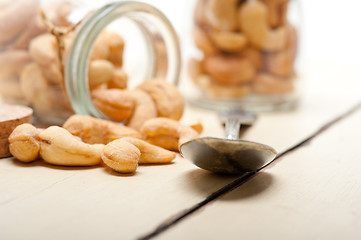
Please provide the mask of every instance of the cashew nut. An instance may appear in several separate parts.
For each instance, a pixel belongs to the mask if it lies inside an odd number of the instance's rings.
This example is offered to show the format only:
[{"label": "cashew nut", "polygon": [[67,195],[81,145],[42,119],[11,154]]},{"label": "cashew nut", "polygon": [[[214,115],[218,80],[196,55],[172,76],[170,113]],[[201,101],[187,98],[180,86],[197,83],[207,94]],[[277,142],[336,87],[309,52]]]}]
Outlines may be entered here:
[{"label": "cashew nut", "polygon": [[256,70],[258,70],[262,69],[264,64],[263,61],[264,60],[262,55],[261,51],[251,47],[247,47],[239,53],[239,55],[247,59],[255,66]]},{"label": "cashew nut", "polygon": [[199,26],[205,26],[209,25],[207,18],[205,14],[205,10],[207,6],[208,0],[197,0],[197,1],[194,8],[194,22]]},{"label": "cashew nut", "polygon": [[203,126],[201,122],[199,120],[198,122],[188,125],[197,132],[199,133],[197,134],[201,134],[203,131]]},{"label": "cashew nut", "polygon": [[270,26],[270,27],[275,28],[286,24],[287,20],[287,11],[289,0],[259,0],[261,1],[267,6],[268,10],[268,22]]},{"label": "cashew nut", "polygon": [[169,150],[178,151],[180,145],[194,138],[198,137],[198,132],[190,127],[181,124],[177,121],[172,119],[166,118],[154,118],[146,121],[141,128],[141,132],[145,140],[153,144],[164,148]]},{"label": "cashew nut", "polygon": [[251,44],[252,44],[256,47],[266,51],[275,51],[284,49],[286,44],[286,35],[287,35],[285,27],[280,27],[276,29],[270,29],[267,19],[267,14],[268,14],[266,5],[261,2],[257,0],[252,1],[248,1],[241,6],[239,12],[239,16],[240,28],[246,35]]},{"label": "cashew nut", "polygon": [[60,71],[59,64],[58,51],[57,53],[58,45],[56,39],[53,35],[48,33],[44,34],[38,36],[31,41],[29,47],[29,52],[32,57],[39,66],[46,79],[51,83],[57,84],[61,84],[62,77],[62,73]]},{"label": "cashew nut", "polygon": [[137,147],[130,143],[122,139],[112,141],[105,146],[102,155],[101,153],[101,158],[105,164],[115,171],[122,173],[132,173],[136,171],[141,154],[141,151]]},{"label": "cashew nut", "polygon": [[124,46],[124,42],[123,38],[116,33],[114,32],[106,32],[105,35],[106,39],[107,37],[107,42],[109,46],[109,56],[108,58],[115,66],[120,67],[123,65],[123,56]]},{"label": "cashew nut", "polygon": [[145,140],[150,143],[150,144],[155,145],[168,150],[173,151],[179,151],[178,148],[178,138],[171,136],[161,135],[157,135],[159,136],[150,137],[146,137]]},{"label": "cashew nut", "polygon": [[90,61],[88,75],[89,85],[90,89],[93,89],[100,85],[104,83],[106,83],[112,79],[114,71],[115,70],[113,64],[106,60],[101,59],[97,60]]},{"label": "cashew nut", "polygon": [[240,51],[244,48],[245,48],[248,42],[247,39],[243,33],[235,32],[219,31],[214,31],[210,33],[210,36],[217,48],[224,51],[231,52],[236,52]]},{"label": "cashew nut", "polygon": [[54,102],[52,92],[47,81],[43,75],[39,67],[36,63],[31,63],[25,67],[21,75],[20,80],[20,84],[22,92],[26,100],[33,104],[36,111],[44,112],[48,112],[52,110],[53,104]]},{"label": "cashew nut", "polygon": [[30,54],[32,57],[38,64],[46,66],[49,64],[57,61],[57,51],[56,53],[57,45],[56,38],[52,35],[48,33],[47,34],[43,34],[38,36],[32,40],[30,44],[29,49]]},{"label": "cashew nut", "polygon": [[129,91],[117,89],[99,89],[92,91],[91,96],[92,94],[93,101],[96,107],[107,116],[114,120],[119,122],[128,120],[131,116],[133,112],[135,105],[134,101]]},{"label": "cashew nut", "polygon": [[155,105],[150,95],[143,91],[139,89],[135,89],[135,90],[130,91],[130,93],[135,103],[135,109],[132,116],[126,124],[128,126],[137,130],[139,130],[145,121],[149,119],[154,118],[157,116],[157,110]]},{"label": "cashew nut", "polygon": [[204,75],[203,75],[196,80],[198,85],[204,90],[209,97],[213,98],[238,98],[243,97],[249,94],[250,92],[250,88],[248,83],[244,84],[236,85],[230,85],[218,84],[208,76]]},{"label": "cashew nut", "polygon": [[13,39],[26,28],[28,23],[30,19],[36,15],[36,11],[39,5],[39,0],[19,0],[15,1],[7,1],[1,6],[0,11],[0,44],[1,45],[5,44],[9,42]]},{"label": "cashew nut", "polygon": [[12,77],[13,76],[18,77],[25,66],[31,62],[31,58],[28,52],[23,50],[8,50],[10,51],[1,52],[0,55],[0,81],[5,80]]},{"label": "cashew nut", "polygon": [[90,60],[107,59],[108,59],[110,52],[109,46],[107,42],[107,39],[105,35],[106,31],[103,31],[98,37],[95,42],[90,56]]},{"label": "cashew nut", "polygon": [[69,132],[65,129],[60,127],[55,126],[51,126],[43,131],[39,134],[40,142],[40,155],[44,161],[53,164],[57,165],[70,166],[90,166],[99,164],[101,161],[101,155],[104,148],[104,144],[96,144],[92,145],[82,142],[78,137],[74,136]]},{"label": "cashew nut", "polygon": [[140,133],[133,129],[122,125],[105,120],[95,118],[88,116],[77,115],[73,115],[64,123],[63,127],[69,131],[72,134],[79,137],[86,143],[93,144],[97,143],[106,144],[116,139],[129,136],[131,137],[140,138]]},{"label": "cashew nut", "polygon": [[32,124],[25,123],[16,127],[13,131],[9,137],[9,148],[10,152],[14,157],[23,162],[30,162],[34,161],[38,158],[40,149],[39,134],[42,130],[35,128]]},{"label": "cashew nut", "polygon": [[75,5],[69,1],[56,1],[46,5],[42,4],[42,7],[47,16],[54,25],[63,27],[65,26],[69,26],[71,23],[68,18],[68,17],[75,8],[77,6]]},{"label": "cashew nut", "polygon": [[139,160],[139,164],[158,163],[168,163],[172,161],[176,156],[176,154],[175,153],[149,143],[140,139],[135,138],[131,137],[125,137],[121,139],[132,144],[138,148],[140,150],[141,154]]},{"label": "cashew nut", "polygon": [[123,62],[122,58],[124,47],[124,41],[122,37],[121,37],[117,34],[113,32],[105,31],[103,31],[95,42],[90,58],[91,60],[102,59],[111,61],[115,66],[120,67],[121,67]]},{"label": "cashew nut", "polygon": [[19,49],[28,50],[28,47],[32,39],[39,35],[44,33],[46,32],[46,28],[40,16],[41,15],[35,15],[35,16],[31,18],[27,24],[27,28],[22,31],[21,35],[20,35],[9,44],[8,44],[7,48],[10,49]]},{"label": "cashew nut", "polygon": [[35,63],[31,63],[24,68],[21,74],[20,79],[20,85],[21,91],[28,102],[32,105],[36,112],[41,113],[49,113],[54,112],[57,110],[61,110],[61,114],[64,114],[66,116],[72,113],[71,107],[63,90],[60,86],[56,85],[50,85],[44,76],[39,66]]},{"label": "cashew nut", "polygon": [[260,73],[262,74],[257,75],[252,85],[252,89],[254,93],[262,95],[271,94],[284,94],[292,92],[294,88],[292,79],[288,79],[278,78],[272,75],[264,73]]},{"label": "cashew nut", "polygon": [[157,111],[158,117],[165,117],[177,120],[179,120],[182,116],[184,108],[184,104],[182,96],[176,87],[172,84],[162,79],[151,79],[144,82],[137,87],[150,95],[155,104]]},{"label": "cashew nut", "polygon": [[241,56],[234,55],[216,54],[218,55],[210,56],[205,58],[203,66],[205,73],[209,74],[209,75],[217,84],[224,85],[237,85],[251,81],[254,76],[256,72],[255,66],[247,59]]},{"label": "cashew nut", "polygon": [[1,84],[0,91],[0,95],[5,99],[19,100],[23,100],[24,99],[24,95],[22,93],[19,81],[15,76],[12,76],[5,79],[0,80],[0,86]]},{"label": "cashew nut", "polygon": [[239,1],[237,0],[209,0],[208,5],[206,9],[205,15],[212,27],[217,30],[228,31],[235,31],[237,28],[238,23],[237,22],[237,6]]},{"label": "cashew nut", "polygon": [[198,137],[199,135],[199,133],[197,131],[192,128],[188,126],[181,126],[179,130],[179,136],[178,145],[178,149],[179,149],[181,145],[193,139]]},{"label": "cashew nut", "polygon": [[194,44],[195,42],[196,47],[203,51],[204,54],[207,55],[211,55],[215,53],[217,51],[214,44],[210,38],[207,32],[203,29],[201,27],[195,26],[193,30]]},{"label": "cashew nut", "polygon": [[128,77],[124,70],[123,70],[120,68],[116,68],[113,73],[112,79],[107,83],[107,87],[109,88],[113,88],[126,89],[127,87],[127,83]]},{"label": "cashew nut", "polygon": [[284,51],[274,52],[270,53],[265,56],[265,68],[271,73],[277,76],[283,77],[287,77],[293,74],[294,68],[294,62],[296,57],[297,47],[297,33],[295,28],[291,26],[287,26],[288,34],[286,47]]}]

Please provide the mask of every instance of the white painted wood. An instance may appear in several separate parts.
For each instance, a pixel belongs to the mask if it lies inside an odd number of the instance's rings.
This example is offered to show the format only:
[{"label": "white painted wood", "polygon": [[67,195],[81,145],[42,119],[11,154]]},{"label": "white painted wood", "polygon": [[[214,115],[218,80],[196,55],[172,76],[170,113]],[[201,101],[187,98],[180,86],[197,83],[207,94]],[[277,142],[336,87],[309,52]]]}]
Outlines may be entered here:
[{"label": "white painted wood", "polygon": [[220,200],[208,205],[201,211],[162,234],[158,239],[315,239],[356,239],[361,239],[361,160],[360,149],[361,127],[361,109],[357,113],[342,121],[316,138],[311,143],[284,157],[270,168],[257,175],[240,187],[224,196]]}]

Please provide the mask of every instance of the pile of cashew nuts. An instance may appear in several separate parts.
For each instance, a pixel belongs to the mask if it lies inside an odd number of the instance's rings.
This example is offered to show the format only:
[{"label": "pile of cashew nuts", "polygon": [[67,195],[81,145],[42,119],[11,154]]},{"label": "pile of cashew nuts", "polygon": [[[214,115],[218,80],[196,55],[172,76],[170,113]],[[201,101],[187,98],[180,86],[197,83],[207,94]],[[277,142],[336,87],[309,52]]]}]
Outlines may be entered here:
[{"label": "pile of cashew nuts", "polygon": [[4,24],[0,24],[0,31],[4,33],[0,37],[0,93],[3,97],[20,101],[31,106],[39,116],[52,115],[59,112],[62,119],[67,119],[63,126],[51,126],[43,130],[27,123],[16,127],[8,138],[10,153],[20,161],[29,162],[41,159],[50,164],[66,166],[90,166],[102,163],[121,173],[134,173],[139,164],[167,163],[173,160],[181,144],[198,136],[202,130],[202,125],[198,123],[191,126],[181,124],[179,121],[183,115],[184,103],[182,96],[176,87],[162,79],[150,79],[131,89],[127,89],[128,77],[123,68],[124,39],[116,33],[105,30],[98,37],[91,52],[88,70],[89,90],[95,106],[105,115],[113,121],[99,119],[87,116],[75,115],[68,101],[64,83],[64,56],[70,48],[75,35],[70,31],[60,37],[54,33],[60,29],[71,29],[73,23],[67,21],[70,13],[75,9],[71,4],[50,5],[47,9],[42,5],[44,15],[38,11],[40,0],[18,0],[0,2],[0,19]]},{"label": "pile of cashew nuts", "polygon": [[193,81],[211,97],[220,98],[241,98],[252,94],[269,96],[291,93],[294,89],[294,64],[296,56],[297,42],[297,31],[287,20],[287,13],[289,0],[198,0],[195,8],[194,17],[195,26],[193,33],[195,46],[202,51],[202,59],[191,59],[189,66],[189,74]]},{"label": "pile of cashew nuts", "polygon": [[65,27],[71,24],[66,17],[72,10],[74,6],[69,3],[56,3],[40,6],[40,0],[18,0],[16,1],[2,1],[0,4],[0,29],[1,33],[0,40],[0,94],[7,102],[15,102],[30,105],[39,112],[54,111],[70,111],[70,107],[65,99],[63,87],[60,86],[61,78],[61,74],[57,64],[58,59],[56,49],[56,43],[50,34],[47,34],[47,29],[38,11],[41,6],[46,13],[49,20],[55,25],[59,27]]},{"label": "pile of cashew nuts", "polygon": [[[0,24],[0,31],[7,33],[0,36],[0,82],[1,86],[0,95],[7,101],[26,104],[32,107],[38,116],[54,116],[64,119],[74,114],[69,102],[64,83],[64,56],[70,48],[74,37],[72,32],[62,35],[62,42],[53,34],[47,32],[51,30],[37,10],[42,7],[48,21],[60,29],[66,29],[74,25],[66,20],[74,9],[74,5],[61,3],[47,6],[40,5],[40,0],[19,0],[17,1],[5,1],[0,9],[0,20],[6,17],[7,24]],[[150,79],[134,89],[127,89],[127,83],[128,77],[123,68],[124,39],[116,33],[105,30],[99,36],[95,42],[91,54],[88,69],[89,87],[94,104],[97,108],[112,120],[120,121],[131,127],[139,129],[145,120],[156,117],[169,117],[178,121],[182,115],[184,106],[182,97],[175,86],[160,79]],[[20,13],[24,13],[21,18],[17,17]]]},{"label": "pile of cashew nuts", "polygon": [[182,124],[178,121],[163,117],[150,119],[144,122],[139,131],[135,129],[106,120],[99,119],[88,116],[77,115],[73,115],[66,121],[62,127],[56,126],[51,126],[45,129],[37,128],[28,123],[21,124],[15,128],[9,137],[9,149],[11,154],[20,161],[25,162],[31,162],[41,159],[48,163],[55,165],[68,166],[89,166],[98,165],[102,163],[119,173],[134,173],[140,164],[162,164],[171,162],[175,157],[180,145],[183,143],[199,136],[203,126],[199,123],[190,126]]}]

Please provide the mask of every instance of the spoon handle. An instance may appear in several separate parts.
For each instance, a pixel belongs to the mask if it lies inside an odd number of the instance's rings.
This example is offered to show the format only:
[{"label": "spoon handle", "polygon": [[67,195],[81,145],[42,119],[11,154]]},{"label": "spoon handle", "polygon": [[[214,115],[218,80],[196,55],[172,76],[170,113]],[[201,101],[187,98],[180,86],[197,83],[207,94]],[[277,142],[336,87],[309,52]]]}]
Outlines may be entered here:
[{"label": "spoon handle", "polygon": [[238,118],[229,118],[226,120],[225,127],[225,134],[227,138],[228,139],[235,140],[239,138],[239,133],[241,122],[242,121]]}]

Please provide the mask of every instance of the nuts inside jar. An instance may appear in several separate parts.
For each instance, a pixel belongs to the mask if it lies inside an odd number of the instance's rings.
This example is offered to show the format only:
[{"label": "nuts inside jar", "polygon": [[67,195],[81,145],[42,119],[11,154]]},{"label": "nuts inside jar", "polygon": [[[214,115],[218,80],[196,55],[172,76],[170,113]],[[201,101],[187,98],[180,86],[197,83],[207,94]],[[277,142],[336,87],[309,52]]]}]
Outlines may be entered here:
[{"label": "nuts inside jar", "polygon": [[295,91],[294,82],[295,72],[294,68],[297,51],[297,30],[287,19],[289,0],[231,0],[227,1],[209,0],[198,0],[194,12],[194,25],[193,37],[195,45],[203,55],[199,58],[192,58],[189,67],[189,75],[195,84],[210,98],[223,99],[241,98],[253,95],[271,96],[276,95],[286,95]]}]

